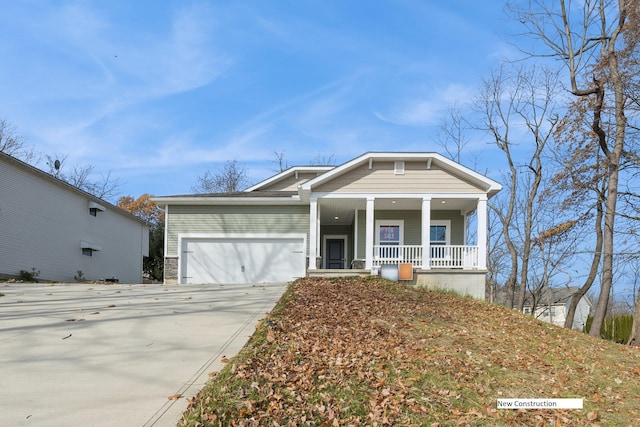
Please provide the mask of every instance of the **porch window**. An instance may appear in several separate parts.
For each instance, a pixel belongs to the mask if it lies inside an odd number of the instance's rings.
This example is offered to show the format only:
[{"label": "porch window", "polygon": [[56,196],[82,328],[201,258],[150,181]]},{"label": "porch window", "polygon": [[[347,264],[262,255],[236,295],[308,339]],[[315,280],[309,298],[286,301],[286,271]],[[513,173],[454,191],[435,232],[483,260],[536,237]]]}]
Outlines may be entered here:
[{"label": "porch window", "polygon": [[431,225],[430,232],[430,239],[431,245],[447,245],[446,235],[447,229],[446,225]]},{"label": "porch window", "polygon": [[450,220],[435,220],[431,221],[430,230],[431,258],[446,258],[447,255],[445,246],[450,245]]},{"label": "porch window", "polygon": [[399,246],[403,244],[403,232],[404,220],[378,220],[376,223],[376,244],[378,245],[385,246],[380,248],[380,258],[396,258],[400,256],[399,248],[395,248],[392,246]]}]

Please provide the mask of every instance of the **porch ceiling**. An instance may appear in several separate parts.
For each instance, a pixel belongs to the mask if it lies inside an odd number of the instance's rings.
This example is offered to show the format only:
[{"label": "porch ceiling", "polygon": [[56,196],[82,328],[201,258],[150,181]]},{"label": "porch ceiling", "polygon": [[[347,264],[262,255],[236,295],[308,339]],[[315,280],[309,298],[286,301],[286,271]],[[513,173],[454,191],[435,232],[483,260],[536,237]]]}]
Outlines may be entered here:
[{"label": "porch ceiling", "polygon": [[[320,208],[320,219],[322,224],[347,225],[352,224],[354,220],[355,210],[359,209],[362,210],[366,209],[366,200],[362,198],[357,199],[337,198],[323,198],[319,200]],[[414,198],[375,198],[375,210],[420,210],[422,206],[422,199]],[[433,198],[431,201],[431,210],[457,210],[463,212],[472,211],[476,206],[476,200],[460,199],[453,199]]]},{"label": "porch ceiling", "polygon": [[320,202],[320,218],[321,224],[330,225],[349,225],[353,223],[356,209],[366,209],[366,201],[363,199],[322,199]]},{"label": "porch ceiling", "polygon": [[453,199],[433,198],[431,201],[431,210],[458,210],[462,212],[469,212],[475,210],[477,204],[477,200],[461,199]]}]

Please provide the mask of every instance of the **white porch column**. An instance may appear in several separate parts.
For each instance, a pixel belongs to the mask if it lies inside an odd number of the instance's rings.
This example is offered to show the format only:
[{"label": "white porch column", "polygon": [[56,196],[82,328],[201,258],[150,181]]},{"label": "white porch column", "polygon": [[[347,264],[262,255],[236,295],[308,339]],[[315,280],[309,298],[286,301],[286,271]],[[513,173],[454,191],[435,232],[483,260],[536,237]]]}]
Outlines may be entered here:
[{"label": "white porch column", "polygon": [[317,253],[318,241],[318,207],[317,198],[311,198],[310,201],[310,212],[309,235],[309,247],[308,266],[308,270],[317,270],[316,260],[318,252]]},{"label": "white porch column", "polygon": [[487,196],[479,198],[477,205],[477,223],[478,231],[477,229],[478,251],[478,269],[486,269],[487,267]]},{"label": "white porch column", "polygon": [[373,257],[374,235],[374,209],[375,197],[367,197],[366,206],[366,224],[365,237],[366,235],[365,244],[365,269],[371,269],[373,265]]},{"label": "white porch column", "polygon": [[431,197],[424,197],[422,203],[422,224],[421,233],[422,255],[422,264],[421,268],[426,270],[430,269],[430,228],[431,216],[430,212],[431,208]]}]

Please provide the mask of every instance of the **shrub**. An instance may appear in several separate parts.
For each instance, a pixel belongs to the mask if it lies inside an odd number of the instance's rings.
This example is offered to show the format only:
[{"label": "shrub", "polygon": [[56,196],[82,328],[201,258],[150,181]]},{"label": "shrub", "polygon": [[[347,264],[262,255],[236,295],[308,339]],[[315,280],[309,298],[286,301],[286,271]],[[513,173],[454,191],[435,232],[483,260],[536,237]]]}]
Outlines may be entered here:
[{"label": "shrub", "polygon": [[[628,315],[616,315],[607,317],[603,323],[600,332],[600,337],[622,344],[626,344],[629,340],[633,323],[633,315],[626,314]],[[587,333],[589,332],[593,321],[592,316],[589,316],[585,328]]]},{"label": "shrub", "polygon": [[36,269],[32,267],[31,271],[24,270],[20,270],[20,279],[24,282],[31,282],[36,283],[38,282],[37,278],[41,272],[36,270]]}]

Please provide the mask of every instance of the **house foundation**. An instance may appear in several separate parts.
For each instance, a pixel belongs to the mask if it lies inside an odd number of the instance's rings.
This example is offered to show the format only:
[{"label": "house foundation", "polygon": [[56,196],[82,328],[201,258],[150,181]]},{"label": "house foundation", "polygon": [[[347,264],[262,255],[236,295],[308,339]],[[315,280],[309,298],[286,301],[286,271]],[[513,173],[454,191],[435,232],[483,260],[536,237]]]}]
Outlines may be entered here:
[{"label": "house foundation", "polygon": [[482,270],[417,270],[414,274],[414,284],[418,287],[437,290],[452,291],[462,295],[469,296],[481,300],[485,300],[486,275],[486,271]]},{"label": "house foundation", "polygon": [[[454,292],[464,296],[468,296],[480,300],[485,300],[486,274],[486,270],[453,270],[449,269],[433,270],[414,269],[413,280],[401,280],[406,284],[421,288]],[[308,277],[365,277],[373,275],[369,269],[319,269],[317,270],[308,271]]]},{"label": "house foundation", "polygon": [[175,284],[179,283],[178,278],[178,257],[164,257],[164,284]]}]

